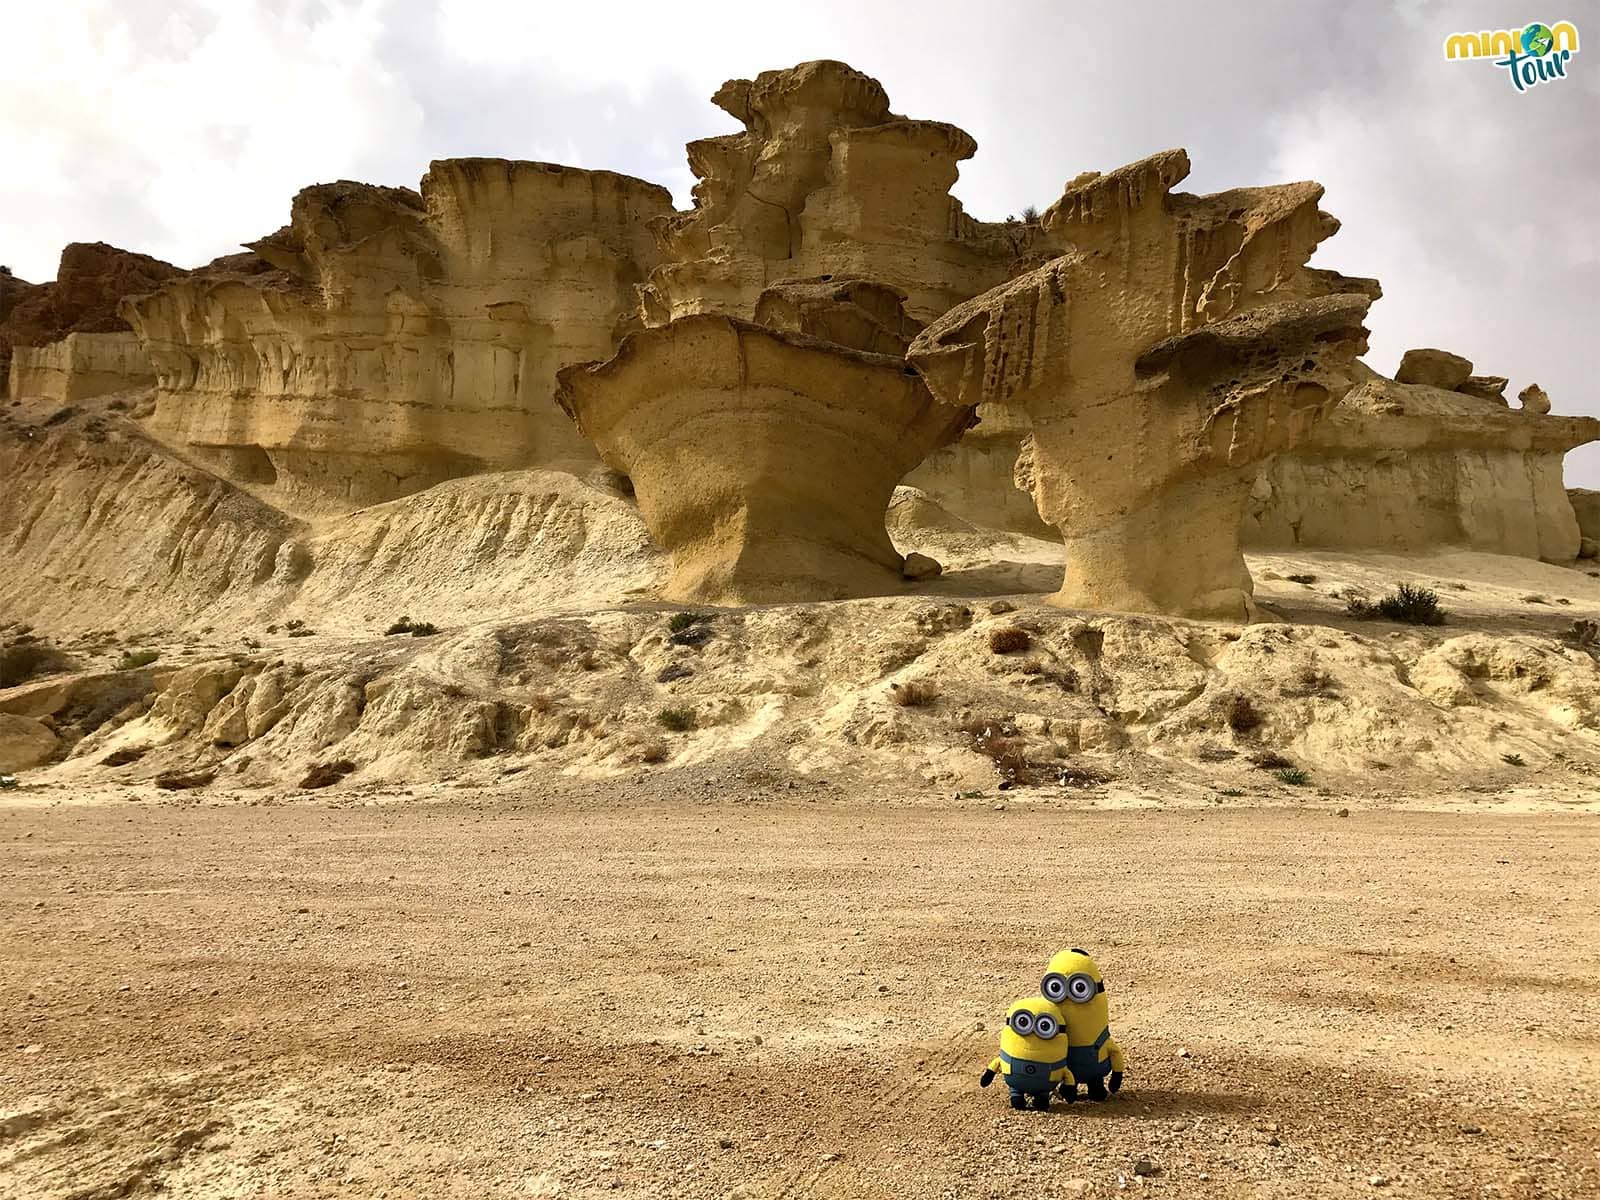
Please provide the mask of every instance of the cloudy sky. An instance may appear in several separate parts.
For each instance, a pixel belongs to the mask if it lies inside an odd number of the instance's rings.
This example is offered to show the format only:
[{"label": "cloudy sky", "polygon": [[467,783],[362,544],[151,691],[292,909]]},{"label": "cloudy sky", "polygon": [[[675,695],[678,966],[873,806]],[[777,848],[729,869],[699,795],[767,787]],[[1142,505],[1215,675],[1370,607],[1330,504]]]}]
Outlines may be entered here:
[{"label": "cloudy sky", "polygon": [[[31,281],[51,278],[62,243],[100,239],[193,267],[281,225],[297,188],[336,177],[414,186],[431,158],[487,154],[618,170],[666,184],[684,207],[689,201],[683,142],[735,128],[707,99],[721,80],[821,57],[841,58],[882,80],[898,113],[956,122],[980,143],[955,190],[973,214],[991,219],[1050,203],[1080,170],[1111,168],[1162,148],[1186,146],[1194,164],[1191,191],[1317,178],[1344,230],[1317,253],[1316,264],[1382,279],[1386,297],[1373,309],[1371,365],[1390,373],[1408,345],[1449,347],[1473,359],[1479,370],[1545,386],[1559,412],[1600,414],[1600,136],[1600,11],[1588,0],[1554,11],[1493,2],[1244,0],[1202,5],[1188,0],[961,0],[806,0],[804,4],[505,0],[57,0],[0,7],[6,64],[0,72],[0,261]],[[1567,78],[1517,94],[1502,68],[1442,58],[1446,33],[1573,19],[1584,42]],[[1568,481],[1600,487],[1600,446],[1571,456]]]}]

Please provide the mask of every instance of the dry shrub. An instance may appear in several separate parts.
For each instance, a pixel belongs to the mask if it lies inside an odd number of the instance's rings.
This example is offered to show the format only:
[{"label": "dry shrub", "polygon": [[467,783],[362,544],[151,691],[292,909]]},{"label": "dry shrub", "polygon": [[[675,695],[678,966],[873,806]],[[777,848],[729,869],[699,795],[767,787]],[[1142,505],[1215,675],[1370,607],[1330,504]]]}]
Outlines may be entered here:
[{"label": "dry shrub", "polygon": [[155,783],[157,787],[166,790],[187,790],[207,786],[215,777],[215,771],[207,769],[190,772],[165,772],[157,776]]},{"label": "dry shrub", "polygon": [[1029,765],[1026,755],[1026,742],[1022,737],[1004,735],[991,732],[978,736],[974,741],[974,749],[990,759],[1003,779],[1012,782],[1024,782]]},{"label": "dry shrub", "polygon": [[148,747],[130,747],[112,752],[101,760],[102,765],[113,767],[117,767],[130,764],[139,760],[148,753]]},{"label": "dry shrub", "polygon": [[975,738],[996,734],[1003,736],[1016,736],[1019,731],[1010,719],[991,715],[970,715],[956,722],[956,730]]},{"label": "dry shrub", "polygon": [[527,706],[534,714],[545,715],[551,712],[555,706],[554,699],[547,693],[541,692],[534,694],[528,699]]},{"label": "dry shrub", "polygon": [[1303,585],[1308,586],[1316,582],[1318,577],[1314,574],[1306,573],[1299,573],[1286,576],[1288,581]]},{"label": "dry shrub", "polygon": [[1254,730],[1263,723],[1263,719],[1250,697],[1242,694],[1233,694],[1224,701],[1224,716],[1229,727],[1236,733],[1244,734]]},{"label": "dry shrub", "polygon": [[939,698],[941,691],[937,684],[928,680],[913,680],[890,685],[895,703],[902,707],[927,707]]},{"label": "dry shrub", "polygon": [[35,678],[72,670],[75,666],[71,659],[48,642],[28,632],[24,631],[14,635],[0,650],[0,687],[15,686]]},{"label": "dry shrub", "polygon": [[642,744],[637,751],[638,760],[644,763],[653,764],[664,762],[669,758],[670,754],[668,746],[664,741],[657,739]]},{"label": "dry shrub", "polygon": [[1215,746],[1206,746],[1199,749],[1196,756],[1203,762],[1218,762],[1227,761],[1237,757],[1239,752],[1227,748]]},{"label": "dry shrub", "polygon": [[992,631],[989,638],[989,647],[994,654],[1004,654],[1024,652],[1032,647],[1032,638],[1028,631],[1017,626],[1007,626]]},{"label": "dry shrub", "polygon": [[1309,664],[1301,667],[1296,671],[1291,682],[1282,686],[1281,690],[1284,695],[1295,697],[1312,697],[1335,698],[1339,695],[1337,681],[1327,672]]},{"label": "dry shrub", "polygon": [[301,782],[299,786],[306,789],[317,789],[332,786],[357,769],[357,765],[351,760],[337,760],[329,763],[313,765]]}]

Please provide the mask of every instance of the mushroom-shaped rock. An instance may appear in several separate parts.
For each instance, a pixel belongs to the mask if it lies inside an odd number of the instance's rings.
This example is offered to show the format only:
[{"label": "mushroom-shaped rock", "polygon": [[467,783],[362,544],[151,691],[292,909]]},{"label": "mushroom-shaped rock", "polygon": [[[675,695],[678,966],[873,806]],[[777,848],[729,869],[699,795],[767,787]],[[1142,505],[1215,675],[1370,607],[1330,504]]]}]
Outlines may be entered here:
[{"label": "mushroom-shaped rock", "polygon": [[1252,614],[1250,579],[1239,548],[1239,526],[1258,462],[1302,440],[1351,385],[1353,359],[1366,348],[1362,320],[1377,285],[1303,267],[1311,250],[1338,225],[1316,207],[1320,186],[1295,184],[1197,197],[1168,193],[1189,167],[1183,151],[1170,151],[1110,174],[1079,177],[1044,218],[1045,234],[1066,253],[950,311],[919,334],[908,355],[946,403],[1010,405],[1027,412],[1033,433],[1018,470],[1044,520],[1062,529],[1067,573],[1054,602],[1068,607],[1159,612],[1240,619]]},{"label": "mushroom-shaped rock", "polygon": [[630,334],[610,361],[566,368],[559,373],[558,401],[611,466],[629,476],[652,538],[672,555],[672,573],[662,595],[675,600],[735,604],[834,599],[899,591],[903,564],[885,530],[885,510],[896,483],[932,449],[959,435],[971,419],[970,407],[938,403],[903,359],[856,350],[733,318],[703,313]]},{"label": "mushroom-shaped rock", "polygon": [[1470,360],[1447,351],[1429,348],[1418,348],[1405,351],[1395,377],[1396,382],[1411,384],[1421,384],[1449,391],[1458,389],[1470,378],[1473,365]]}]

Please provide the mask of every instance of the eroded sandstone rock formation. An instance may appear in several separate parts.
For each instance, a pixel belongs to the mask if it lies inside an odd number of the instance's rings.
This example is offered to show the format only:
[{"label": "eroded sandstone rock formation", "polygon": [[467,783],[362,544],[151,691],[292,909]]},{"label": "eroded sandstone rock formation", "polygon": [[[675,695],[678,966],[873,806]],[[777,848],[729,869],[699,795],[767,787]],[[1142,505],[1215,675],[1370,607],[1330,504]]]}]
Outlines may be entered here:
[{"label": "eroded sandstone rock formation", "polygon": [[1578,488],[1569,488],[1567,495],[1579,527],[1580,539],[1579,557],[1594,558],[1600,555],[1600,491]]},{"label": "eroded sandstone rock formation", "polygon": [[533,464],[594,461],[551,400],[558,366],[610,354],[636,309],[635,289],[655,255],[646,222],[671,211],[666,189],[630,177],[539,163],[464,158],[433,163],[418,192],[345,182],[307,188],[295,197],[289,226],[250,245],[252,256],[236,256],[127,305],[127,314],[148,345],[160,376],[154,429],[186,445],[236,481],[274,487],[290,507],[352,506],[392,499],[462,474]]},{"label": "eroded sandstone rock formation", "polygon": [[129,388],[142,387],[155,382],[154,370],[143,344],[134,333],[75,333],[40,347],[14,347],[10,371],[10,395],[17,397],[42,397],[66,403]]},{"label": "eroded sandstone rock formation", "polygon": [[76,399],[146,383],[153,372],[132,337],[83,339],[73,347],[52,346],[74,333],[98,335],[127,334],[131,326],[117,311],[123,298],[148,292],[187,272],[156,258],[100,243],[71,243],[63,249],[55,281],[32,286],[7,273],[0,276],[0,382],[10,378],[14,350],[22,347],[49,348],[45,353],[28,356],[20,378],[11,381],[11,393],[42,395],[59,400]]},{"label": "eroded sandstone rock formation", "polygon": [[1569,561],[1580,553],[1580,525],[1563,482],[1563,457],[1569,450],[1600,438],[1600,420],[1510,409],[1472,394],[1419,384],[1400,384],[1364,370],[1365,379],[1304,443],[1268,464],[1254,485],[1244,527],[1245,541],[1252,546],[1425,551],[1451,546],[1552,561]]},{"label": "eroded sandstone rock formation", "polygon": [[1110,173],[1080,176],[1043,218],[1043,241],[1060,256],[948,312],[919,335],[909,354],[937,396],[951,403],[1009,405],[1025,411],[1033,428],[1026,466],[1039,514],[1062,531],[1068,564],[1058,602],[1064,606],[1244,618],[1252,585],[1239,548],[1238,527],[1259,461],[1302,441],[1352,384],[1351,366],[1366,344],[1361,322],[1377,286],[1304,266],[1316,244],[1337,230],[1337,222],[1317,208],[1321,186],[1308,182],[1195,197],[1170,191],[1189,172],[1186,154],[1172,150]]},{"label": "eroded sandstone rock formation", "polygon": [[[959,435],[972,416],[969,408],[938,403],[903,359],[716,314],[701,314],[629,335],[613,360],[563,369],[559,401],[612,466],[629,476],[654,542],[671,553],[673,570],[662,594],[670,599],[731,604],[833,599],[898,591],[904,563],[885,530],[885,510],[896,483],[934,447]],[[835,312],[829,322],[840,333],[846,325],[867,339],[880,336],[876,321],[842,321]],[[780,307],[792,313],[792,298],[784,297]]]},{"label": "eroded sandstone rock formation", "polygon": [[744,123],[745,133],[691,143],[690,164],[698,178],[692,211],[655,222],[663,260],[640,291],[645,332],[632,336],[612,362],[562,372],[562,403],[611,465],[630,476],[653,538],[674,558],[668,597],[727,603],[833,598],[897,591],[903,578],[932,579],[938,566],[922,555],[909,571],[885,531],[885,509],[894,485],[932,449],[956,438],[971,420],[970,405],[936,403],[902,356],[926,319],[1004,278],[1019,252],[1017,238],[967,218],[949,192],[959,161],[973,154],[973,140],[953,126],[897,118],[878,82],[838,62],[820,61],[725,84],[713,100]]},{"label": "eroded sandstone rock formation", "polygon": [[948,191],[958,176],[958,163],[976,152],[974,139],[951,124],[902,118],[890,111],[888,97],[878,81],[837,61],[818,61],[725,83],[712,100],[745,126],[745,132],[695,141],[688,146],[690,167],[697,178],[692,211],[663,218],[657,224],[662,259],[643,292],[645,323],[657,326],[682,315],[713,312],[755,320],[758,297],[772,284],[822,276],[880,281],[902,291],[910,317],[925,323],[953,305],[1005,280],[1033,231],[1020,223],[984,223],[969,217]]}]

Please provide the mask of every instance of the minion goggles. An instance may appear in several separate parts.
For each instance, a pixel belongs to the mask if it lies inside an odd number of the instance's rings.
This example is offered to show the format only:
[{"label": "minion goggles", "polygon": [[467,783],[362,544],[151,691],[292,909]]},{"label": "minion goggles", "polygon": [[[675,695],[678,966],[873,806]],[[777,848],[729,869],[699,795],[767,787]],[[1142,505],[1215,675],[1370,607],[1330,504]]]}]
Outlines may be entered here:
[{"label": "minion goggles", "polygon": [[1057,1004],[1069,1000],[1074,1003],[1087,1003],[1096,995],[1105,991],[1105,982],[1096,980],[1086,973],[1076,973],[1066,976],[1053,972],[1044,977],[1041,986],[1042,995]]}]

